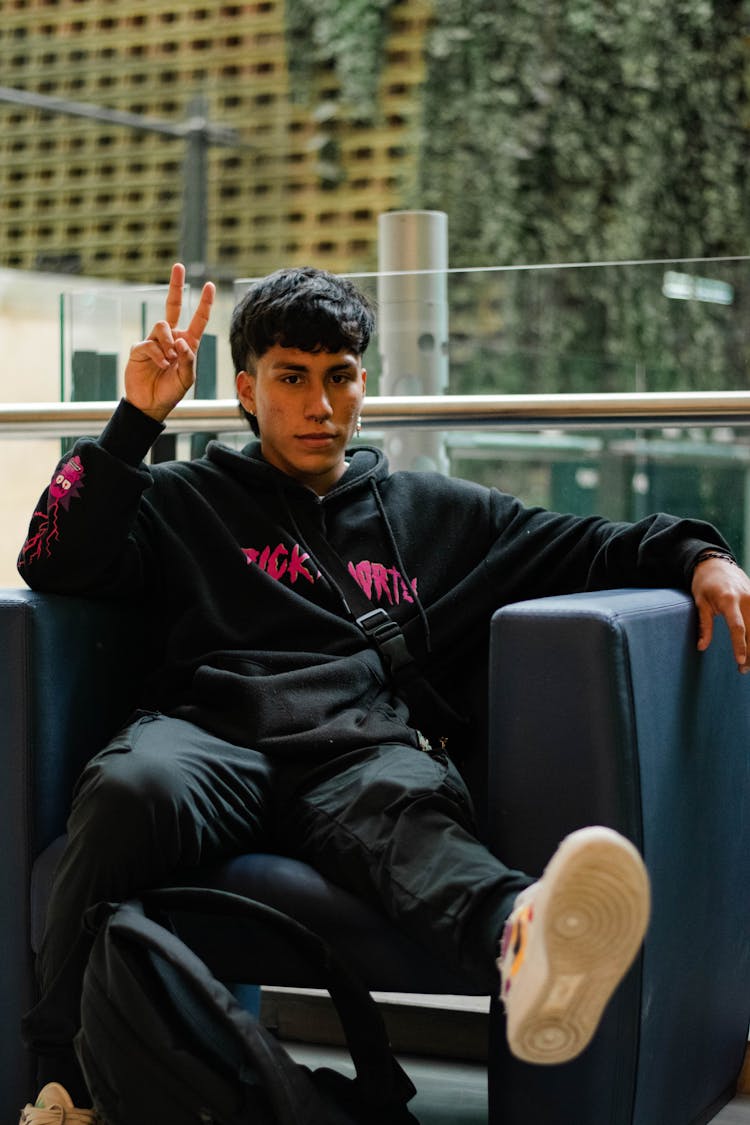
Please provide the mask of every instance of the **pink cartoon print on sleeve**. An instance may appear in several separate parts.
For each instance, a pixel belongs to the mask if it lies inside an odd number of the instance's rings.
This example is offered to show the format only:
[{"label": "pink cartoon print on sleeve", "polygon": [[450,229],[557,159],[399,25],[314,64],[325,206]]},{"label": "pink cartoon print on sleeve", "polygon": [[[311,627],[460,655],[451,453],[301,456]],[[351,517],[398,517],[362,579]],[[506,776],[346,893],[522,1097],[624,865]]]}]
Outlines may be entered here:
[{"label": "pink cartoon print on sleeve", "polygon": [[78,497],[83,486],[84,471],[83,465],[77,457],[72,457],[60,467],[53,477],[48,490],[46,511],[39,510],[34,513],[34,519],[40,520],[33,535],[29,536],[21,551],[19,558],[19,565],[36,560],[43,554],[50,558],[52,543],[59,538],[58,521],[60,509],[68,509],[72,500]]}]

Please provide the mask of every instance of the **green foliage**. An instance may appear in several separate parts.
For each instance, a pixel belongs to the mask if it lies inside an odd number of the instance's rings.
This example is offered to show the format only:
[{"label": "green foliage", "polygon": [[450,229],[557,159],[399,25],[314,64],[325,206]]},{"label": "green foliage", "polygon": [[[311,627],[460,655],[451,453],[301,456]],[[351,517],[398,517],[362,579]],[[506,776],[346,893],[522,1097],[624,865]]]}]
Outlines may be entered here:
[{"label": "green foliage", "polygon": [[[699,264],[681,266],[687,274],[700,277],[702,270],[733,284],[734,298],[731,306],[668,298],[663,291],[664,265],[631,264],[457,275],[452,283],[450,391],[454,393],[566,393],[746,389],[750,362],[750,290],[747,264]],[[481,287],[493,287],[493,317],[478,326],[472,312],[482,300]]]},{"label": "green foliage", "polygon": [[[428,45],[418,188],[409,205],[445,210],[449,215],[451,265],[549,263],[742,255],[749,251],[750,199],[747,180],[749,133],[747,0],[509,0],[439,0]],[[661,294],[660,279],[642,268],[611,270],[569,270],[544,279],[523,274],[508,280],[495,342],[498,389],[548,391],[719,388],[746,384],[748,342],[736,329],[740,316],[747,323],[747,287],[739,286],[733,311],[696,302],[669,301]],[[468,391],[460,370],[451,376]]]},{"label": "green foliage", "polygon": [[419,205],[447,210],[451,218],[453,264],[485,262],[510,263],[722,255],[746,252],[749,211],[746,170],[749,152],[746,26],[749,5],[741,0],[573,0],[440,0],[427,47],[428,67],[420,164]]},{"label": "green foliage", "polygon": [[[322,188],[333,190],[339,187],[346,175],[340,152],[341,129],[374,122],[378,115],[378,84],[383,64],[390,9],[395,0],[287,0],[285,25],[288,63],[293,97],[310,106],[317,130],[313,144],[316,150],[316,170]],[[326,76],[333,76],[334,82],[325,82]]]},{"label": "green foliage", "polygon": [[301,100],[311,101],[314,97],[315,77],[322,72],[332,72],[337,78],[341,102],[340,113],[347,119],[372,120],[376,111],[378,81],[382,67],[389,12],[394,0],[287,0],[286,20],[289,66],[294,91]]}]

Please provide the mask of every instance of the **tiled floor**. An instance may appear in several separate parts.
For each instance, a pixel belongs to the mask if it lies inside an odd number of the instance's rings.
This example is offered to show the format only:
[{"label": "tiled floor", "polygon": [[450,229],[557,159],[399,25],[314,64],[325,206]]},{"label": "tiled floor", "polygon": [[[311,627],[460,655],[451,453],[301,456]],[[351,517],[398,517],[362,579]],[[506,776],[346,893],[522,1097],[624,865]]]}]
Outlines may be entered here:
[{"label": "tiled floor", "polygon": [[[486,1073],[483,1066],[461,1063],[448,1063],[442,1060],[426,1060],[413,1058],[401,1058],[401,1062],[417,1088],[417,1094],[409,1107],[422,1125],[487,1125]],[[345,1052],[331,1049],[324,1052],[319,1048],[287,1045],[296,1059],[310,1066],[329,1065],[348,1073],[354,1073]],[[738,1097],[714,1118],[710,1125],[750,1125],[750,1095]],[[658,1125],[688,1125],[682,1122],[663,1122]]]},{"label": "tiled floor", "polygon": [[[421,1125],[487,1125],[486,1069],[480,1065],[401,1057],[400,1061],[417,1089],[417,1094],[409,1104],[409,1108]],[[354,1073],[347,1054],[343,1051],[298,1045],[285,1044],[297,1061],[312,1067],[323,1065],[332,1066],[350,1075]]]},{"label": "tiled floor", "polygon": [[733,1102],[725,1107],[718,1116],[713,1119],[712,1125],[748,1125],[750,1122],[750,1095],[745,1095],[734,1098]]}]

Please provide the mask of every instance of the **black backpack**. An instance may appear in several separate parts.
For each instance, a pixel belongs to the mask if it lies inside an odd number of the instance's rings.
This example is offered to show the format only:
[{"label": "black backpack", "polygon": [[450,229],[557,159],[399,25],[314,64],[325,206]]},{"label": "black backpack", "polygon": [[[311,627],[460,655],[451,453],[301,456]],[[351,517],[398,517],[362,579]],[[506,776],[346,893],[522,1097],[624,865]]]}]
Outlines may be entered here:
[{"label": "black backpack", "polygon": [[[174,888],[149,892],[120,905],[103,903],[89,910],[85,920],[93,941],[84,979],[76,1050],[97,1111],[109,1125],[350,1125],[406,1125],[417,1121],[405,1106],[416,1090],[391,1053],[382,1019],[371,996],[321,938],[279,911],[236,895],[214,890]],[[313,1071],[295,1063],[275,1038],[232,995],[176,933],[172,919],[182,913],[214,917],[241,929],[251,966],[255,949],[261,964],[267,951],[272,961],[279,948],[292,948],[327,988],[337,1008],[356,1071],[354,1080],[324,1068]]]}]

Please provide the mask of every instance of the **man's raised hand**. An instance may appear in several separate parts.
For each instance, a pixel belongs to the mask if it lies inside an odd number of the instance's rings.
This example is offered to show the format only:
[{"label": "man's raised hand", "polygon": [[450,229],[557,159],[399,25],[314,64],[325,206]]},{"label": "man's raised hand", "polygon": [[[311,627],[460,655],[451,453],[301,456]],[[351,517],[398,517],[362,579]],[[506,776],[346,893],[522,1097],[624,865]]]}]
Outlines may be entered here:
[{"label": "man's raised hand", "polygon": [[208,323],[216,289],[211,282],[204,285],[198,305],[187,329],[182,331],[177,328],[182,306],[185,277],[185,267],[178,263],[172,267],[165,309],[165,319],[156,323],[147,338],[131,348],[124,378],[126,399],[144,413],[158,421],[163,421],[194,383],[196,358],[199,344]]}]

